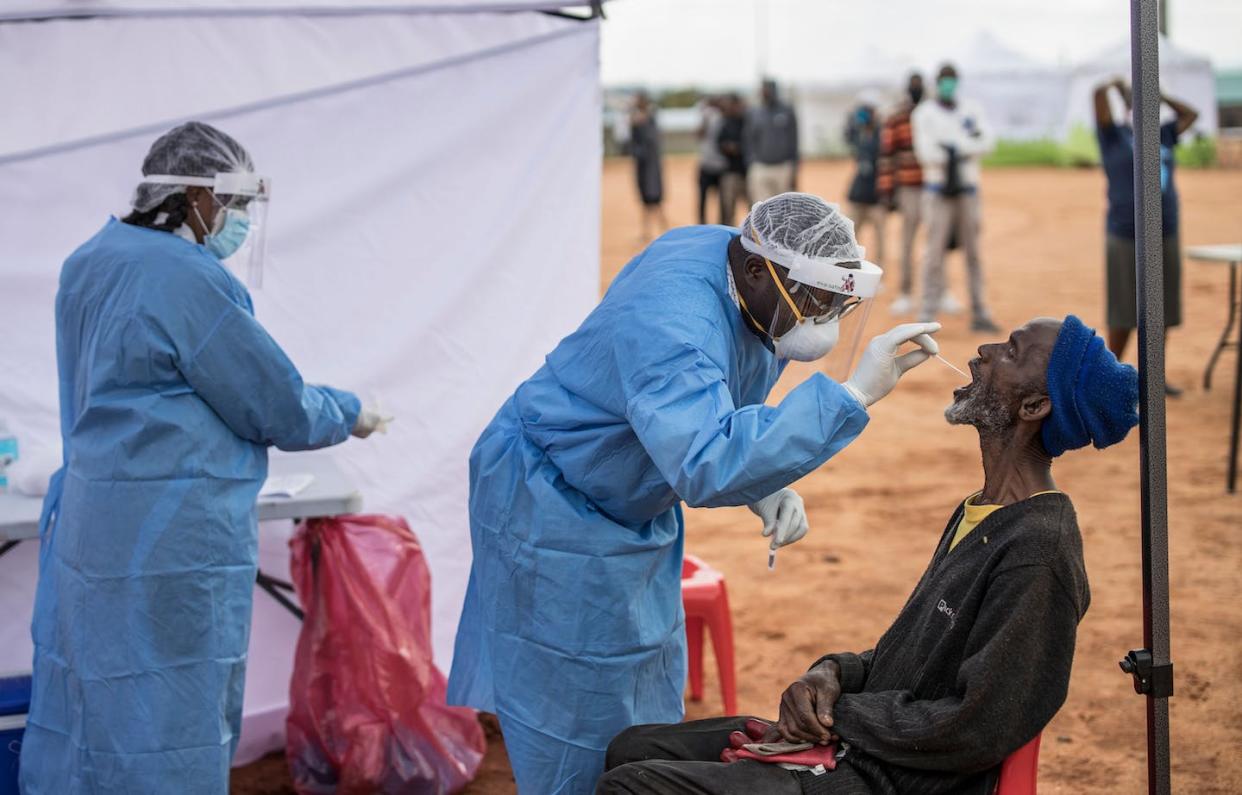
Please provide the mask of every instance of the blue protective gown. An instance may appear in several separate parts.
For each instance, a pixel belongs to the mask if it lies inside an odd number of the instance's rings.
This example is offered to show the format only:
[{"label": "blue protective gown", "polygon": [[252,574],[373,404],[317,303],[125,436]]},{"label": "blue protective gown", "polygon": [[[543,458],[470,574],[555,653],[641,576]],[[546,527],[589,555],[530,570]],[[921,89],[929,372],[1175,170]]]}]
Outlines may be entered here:
[{"label": "blue protective gown", "polygon": [[224,793],[240,730],[247,649],[257,560],[256,497],[266,476],[268,445],[296,451],[345,441],[361,408],[353,394],[304,384],[293,364],[255,319],[248,291],[205,249],[171,234],[112,221],[64,262],[56,305],[57,343],[64,466],[53,478],[45,502],[33,631],[35,649],[33,696],[20,762],[21,789],[27,795],[82,793]]},{"label": "blue protective gown", "polygon": [[680,584],[683,544],[682,501],[694,506],[727,506],[754,503],[812,471],[854,439],[867,423],[867,412],[841,386],[817,373],[797,387],[776,408],[763,405],[782,368],[763,340],[748,330],[727,289],[727,245],[736,230],[704,225],[674,230],[653,243],[618,275],[601,303],[501,408],[474,447],[470,461],[470,517],[474,558],[449,683],[449,702],[498,713],[521,794],[591,793],[601,772],[607,744],[618,732],[634,724],[680,721],[687,670]]}]

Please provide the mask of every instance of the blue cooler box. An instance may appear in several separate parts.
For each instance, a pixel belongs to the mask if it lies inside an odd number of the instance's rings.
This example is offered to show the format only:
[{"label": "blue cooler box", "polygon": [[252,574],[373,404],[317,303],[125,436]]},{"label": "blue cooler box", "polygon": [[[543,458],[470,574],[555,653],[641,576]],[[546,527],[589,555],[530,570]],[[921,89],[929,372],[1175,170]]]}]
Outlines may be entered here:
[{"label": "blue cooler box", "polygon": [[31,674],[0,675],[0,795],[18,795],[18,768],[21,744],[29,706],[31,687]]}]

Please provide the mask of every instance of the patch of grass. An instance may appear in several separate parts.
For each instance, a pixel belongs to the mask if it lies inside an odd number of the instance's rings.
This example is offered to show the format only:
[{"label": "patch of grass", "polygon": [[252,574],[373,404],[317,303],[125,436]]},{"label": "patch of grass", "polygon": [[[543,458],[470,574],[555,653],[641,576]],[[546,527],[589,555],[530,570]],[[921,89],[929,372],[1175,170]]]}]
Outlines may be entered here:
[{"label": "patch of grass", "polygon": [[1187,168],[1210,168],[1217,165],[1217,149],[1215,139],[1204,136],[1197,136],[1192,139],[1184,141],[1175,150],[1175,159],[1178,167]]},{"label": "patch of grass", "polygon": [[[1100,165],[1099,147],[1094,131],[1082,125],[1076,125],[1064,141],[1045,139],[1027,141],[999,140],[993,152],[984,158],[983,165],[990,167],[1092,167]],[[1192,139],[1184,139],[1175,150],[1176,165],[1185,168],[1210,168],[1218,165],[1216,140],[1205,136],[1197,136]]]},{"label": "patch of grass", "polygon": [[1044,140],[1022,141],[1000,140],[993,151],[984,158],[983,165],[990,167],[1001,166],[1005,167],[1024,166],[1062,166],[1067,165],[1061,145],[1054,140],[1042,139]]}]

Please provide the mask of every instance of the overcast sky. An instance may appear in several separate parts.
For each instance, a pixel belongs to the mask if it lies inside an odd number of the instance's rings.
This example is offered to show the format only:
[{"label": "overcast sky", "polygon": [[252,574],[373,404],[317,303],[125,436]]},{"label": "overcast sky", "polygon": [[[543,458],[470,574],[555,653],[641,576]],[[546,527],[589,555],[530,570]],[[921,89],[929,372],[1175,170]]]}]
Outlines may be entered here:
[{"label": "overcast sky", "polygon": [[[1072,64],[1124,39],[1129,34],[1129,3],[1124,0],[747,0],[613,0],[607,4],[602,37],[602,74],[605,85],[750,85],[763,70],[782,80],[813,80],[858,73],[861,60],[879,61],[903,70],[911,66],[927,68],[966,49],[980,34],[991,36],[1005,46],[1042,62]],[[1170,0],[1170,35],[1177,46],[1208,56],[1216,67],[1242,68],[1242,0]]]}]

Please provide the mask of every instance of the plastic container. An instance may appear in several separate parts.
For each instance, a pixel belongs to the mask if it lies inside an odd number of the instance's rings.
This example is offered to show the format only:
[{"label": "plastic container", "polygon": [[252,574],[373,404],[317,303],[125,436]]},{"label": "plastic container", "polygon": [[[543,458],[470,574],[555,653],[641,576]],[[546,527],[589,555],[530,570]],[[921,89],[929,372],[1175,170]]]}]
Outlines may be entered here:
[{"label": "plastic container", "polygon": [[18,772],[21,744],[29,707],[31,687],[31,676],[27,674],[15,674],[11,675],[0,675],[0,795],[18,795]]}]

